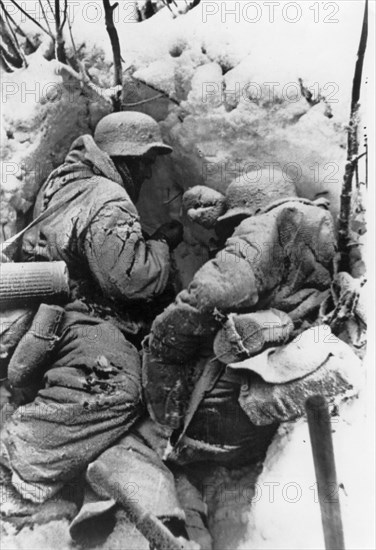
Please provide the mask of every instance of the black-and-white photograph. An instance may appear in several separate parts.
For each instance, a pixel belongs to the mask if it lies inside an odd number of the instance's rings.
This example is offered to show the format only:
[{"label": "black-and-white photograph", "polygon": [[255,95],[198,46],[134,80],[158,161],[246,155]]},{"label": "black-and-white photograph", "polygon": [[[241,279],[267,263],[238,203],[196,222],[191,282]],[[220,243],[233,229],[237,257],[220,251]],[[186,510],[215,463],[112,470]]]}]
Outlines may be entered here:
[{"label": "black-and-white photograph", "polygon": [[375,0],[0,0],[1,149],[0,162],[0,550],[375,550],[375,161]]}]

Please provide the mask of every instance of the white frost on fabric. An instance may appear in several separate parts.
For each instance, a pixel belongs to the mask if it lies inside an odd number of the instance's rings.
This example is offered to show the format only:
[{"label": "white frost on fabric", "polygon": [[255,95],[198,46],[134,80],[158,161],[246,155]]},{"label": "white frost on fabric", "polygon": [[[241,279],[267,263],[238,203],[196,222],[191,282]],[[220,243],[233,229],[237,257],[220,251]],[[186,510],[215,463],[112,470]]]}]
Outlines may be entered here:
[{"label": "white frost on fabric", "polygon": [[[280,16],[285,0],[277,7],[275,22],[270,24],[265,9],[259,22],[253,24],[228,14],[225,22],[221,22],[220,10],[233,9],[234,1],[217,2],[220,12],[203,20],[204,4],[215,4],[204,0],[197,8],[174,19],[167,8],[142,23],[133,23],[132,2],[121,2],[116,22],[121,44],[127,88],[132,74],[180,101],[184,116],[179,118],[179,108],[171,101],[162,98],[137,107],[152,115],[160,122],[165,138],[175,146],[172,157],[158,160],[153,178],[144,187],[140,207],[146,230],[151,232],[164,221],[180,218],[180,200],[169,201],[182,190],[204,184],[224,192],[234,175],[234,162],[297,164],[303,169],[298,191],[309,199],[324,190],[331,200],[334,214],[338,211],[339,193],[346,155],[346,126],[349,117],[351,88],[363,13],[363,2],[339,0],[338,23],[315,23],[309,1],[300,2],[303,15],[301,21],[289,24]],[[303,549],[323,548],[319,509],[311,489],[315,481],[306,422],[300,421],[284,434],[283,428],[269,450],[264,470],[258,482],[263,494],[249,511],[249,525],[247,535],[238,550]],[[362,397],[347,407],[337,423],[333,424],[338,476],[346,491],[340,491],[347,549],[373,548],[369,532],[374,519],[369,511],[371,484],[367,459],[374,456],[367,442],[370,412],[365,416],[364,404],[375,397]],[[1,138],[6,160],[20,164],[38,151],[49,144],[60,152],[68,150],[72,140],[71,126],[80,123],[85,131],[94,124],[96,113],[81,110],[91,120],[82,120],[81,111],[72,104],[60,104],[51,97],[45,101],[21,101],[19,93],[7,99]],[[85,62],[97,84],[107,86],[112,84],[112,50],[104,22],[102,3],[97,1],[97,10],[84,11],[83,3],[73,10],[72,27],[77,48],[84,44]],[[178,248],[177,261],[184,286],[207,259],[211,232],[185,220],[185,242]],[[27,86],[62,83],[54,62],[41,59],[38,52],[29,58],[29,68],[3,76],[5,81]],[[26,210],[32,198],[17,195],[27,179],[8,172],[2,183],[6,201],[1,206],[15,228],[14,210],[8,211],[8,198],[18,211]],[[333,117],[328,119],[324,102],[312,107],[303,97],[296,101],[286,100],[286,85],[292,83],[291,90],[296,89],[299,77],[312,90],[320,88],[338,102],[330,103]],[[291,481],[301,486],[302,496],[295,504],[283,499],[282,490]],[[159,93],[139,86],[130,91],[130,103]],[[42,532],[50,536],[49,526],[36,529],[29,543],[43,549]],[[8,548],[29,548],[22,532]],[[30,21],[22,21],[22,27],[33,34],[38,30]],[[269,501],[269,482],[276,482],[274,503]],[[44,547],[69,548],[65,533],[59,544]],[[252,101],[243,91],[250,82],[261,86],[261,99],[256,86],[247,89]],[[276,83],[274,101],[267,101],[271,83]],[[332,177],[331,170],[322,171],[328,162],[339,168]],[[58,128],[44,122],[46,112],[48,120],[59,120]],[[294,486],[286,493],[290,499],[294,497]],[[368,97],[363,85],[362,102]],[[66,31],[66,44],[70,48],[70,37]],[[320,17],[331,15],[324,11]]]}]

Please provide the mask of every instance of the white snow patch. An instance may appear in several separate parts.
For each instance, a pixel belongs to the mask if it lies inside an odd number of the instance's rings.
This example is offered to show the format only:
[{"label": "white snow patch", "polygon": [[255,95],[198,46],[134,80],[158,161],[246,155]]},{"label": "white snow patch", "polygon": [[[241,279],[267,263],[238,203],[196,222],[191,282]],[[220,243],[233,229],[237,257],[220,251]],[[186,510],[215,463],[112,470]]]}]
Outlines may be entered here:
[{"label": "white snow patch", "polygon": [[[256,483],[258,488],[250,515],[247,534],[238,550],[283,550],[317,550],[325,548],[313,461],[307,422],[303,419],[292,425],[282,425],[268,452],[263,471]],[[372,516],[373,489],[365,472],[371,472],[372,456],[366,452],[371,449],[365,438],[364,426],[367,422],[364,394],[340,408],[340,417],[332,417],[332,428],[340,501],[346,549],[373,549]]]}]

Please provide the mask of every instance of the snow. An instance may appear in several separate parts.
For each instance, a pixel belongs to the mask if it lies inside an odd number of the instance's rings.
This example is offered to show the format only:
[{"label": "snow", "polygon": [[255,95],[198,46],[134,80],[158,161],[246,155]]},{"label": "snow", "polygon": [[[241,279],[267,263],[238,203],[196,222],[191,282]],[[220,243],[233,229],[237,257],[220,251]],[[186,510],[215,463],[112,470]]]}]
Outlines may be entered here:
[{"label": "snow", "polygon": [[[263,471],[256,483],[259,489],[258,498],[250,512],[250,520],[244,541],[239,550],[289,549],[293,550],[308,549],[316,550],[325,548],[321,523],[320,509],[317,497],[317,488],[309,436],[308,425],[304,419],[290,426],[282,425],[268,452]],[[364,425],[367,419],[363,396],[356,400],[342,405],[339,417],[332,417],[333,442],[335,454],[340,503],[344,530],[345,543],[347,550],[366,549],[373,549],[372,514],[373,489],[367,476],[362,475],[362,471],[371,471],[372,453],[368,454],[371,449],[364,437]]]},{"label": "snow", "polygon": [[[268,3],[260,4],[257,11],[252,2],[211,2],[207,0],[186,14],[175,18],[168,9],[162,9],[153,18],[135,24],[135,2],[121,2],[114,15],[120,39],[126,80],[124,94],[126,105],[160,95],[152,89],[139,83],[138,78],[181,102],[180,108],[164,97],[134,107],[154,116],[162,122],[165,137],[176,148],[171,161],[164,160],[163,181],[155,177],[145,189],[140,207],[148,229],[152,231],[161,220],[160,212],[153,211],[145,202],[156,202],[157,187],[163,187],[163,195],[170,196],[177,187],[183,190],[197,184],[204,184],[224,192],[234,175],[252,162],[267,170],[270,163],[277,163],[290,174],[295,173],[298,193],[309,198],[324,192],[330,200],[334,217],[338,215],[338,200],[345,160],[346,132],[352,79],[363,9],[362,3],[352,1],[338,2],[338,14],[320,4],[314,9],[304,1],[300,5],[301,17],[284,1],[275,6],[274,16]],[[109,38],[103,22],[104,16],[102,2],[78,3],[72,2],[69,12],[76,49],[84,45],[84,60],[98,86],[111,86],[112,52]],[[15,79],[21,89],[20,79],[40,88],[41,102],[48,109],[58,102],[62,79],[53,68],[53,62],[47,62],[36,52],[26,72],[6,76],[7,80]],[[24,118],[36,118],[29,110],[40,111],[42,106],[20,101],[19,93],[10,98],[6,126],[17,127]],[[323,103],[311,108],[300,92],[299,78],[317,100],[319,91],[327,97],[333,117],[327,118],[328,105]],[[27,138],[16,128],[15,139],[9,146],[10,151],[26,155]],[[71,135],[67,133],[62,138],[61,148],[68,148]],[[40,32],[31,21],[22,21],[25,28]],[[65,43],[72,54],[71,39],[66,29]],[[169,219],[171,211],[165,207],[162,222]],[[33,147],[43,135],[36,133]],[[185,2],[178,1],[180,12]],[[176,212],[177,202],[170,206]]]},{"label": "snow", "polygon": [[53,548],[55,550],[72,550],[73,546],[71,542],[68,530],[68,522],[64,520],[59,521],[54,521],[45,525],[24,528],[19,534],[16,534],[16,529],[6,528],[5,532],[1,532],[1,539],[0,548],[3,550],[49,550]]},{"label": "snow", "polygon": [[[297,192],[308,199],[322,193],[331,200],[332,214],[338,215],[340,189],[346,156],[346,127],[349,115],[350,94],[363,13],[363,3],[356,0],[341,0],[334,3],[279,1],[272,20],[269,2],[203,1],[200,6],[174,19],[167,8],[142,23],[135,23],[134,3],[122,1],[115,15],[124,61],[124,101],[135,103],[159,95],[155,88],[180,102],[180,106],[164,97],[133,107],[154,116],[160,123],[164,138],[175,147],[170,158],[158,159],[153,178],[145,184],[139,207],[146,230],[150,233],[166,220],[181,219],[181,193],[194,185],[205,185],[224,193],[232,179],[255,164],[268,171],[274,162],[291,176],[295,174]],[[7,95],[1,139],[3,147],[2,216],[5,238],[16,232],[16,214],[25,212],[33,202],[36,192],[50,168],[60,163],[74,138],[81,133],[92,132],[98,119],[111,110],[107,102],[93,97],[84,99],[77,86],[73,95],[53,61],[48,61],[38,52],[28,57],[29,68],[2,76]],[[306,422],[302,420],[294,425],[282,427],[268,454],[264,469],[257,482],[261,490],[260,499],[242,509],[243,539],[237,546],[238,550],[282,548],[324,548],[318,503],[314,499],[314,474]],[[368,474],[371,470],[366,456],[373,456],[367,441],[370,413],[364,409],[374,398],[363,391],[359,399],[343,408],[337,422],[333,424],[338,476],[345,488],[340,493],[347,548],[372,548],[371,534],[370,489]],[[108,88],[112,83],[112,50],[104,22],[102,2],[74,2],[70,14],[74,39],[96,84]],[[213,233],[184,218],[185,240],[174,255],[182,285],[186,286],[197,269],[208,259]],[[29,548],[27,540],[37,548],[68,549],[66,526],[61,522],[48,528],[39,527],[6,542],[8,548]],[[312,107],[301,94],[299,78],[317,100],[319,92],[327,98]],[[219,540],[225,540],[225,527],[220,533],[220,524],[225,518],[219,509],[214,524]],[[34,33],[39,30],[29,21],[20,21],[23,28]],[[288,4],[300,5],[301,17],[295,22],[290,21],[299,15]],[[41,158],[44,168],[39,175],[34,172]],[[270,501],[271,483],[275,483],[275,501]],[[69,33],[65,32],[66,45],[72,51]],[[33,89],[35,100],[24,94]],[[292,503],[299,488],[302,496]],[[150,84],[153,88],[140,84],[136,78]]]}]

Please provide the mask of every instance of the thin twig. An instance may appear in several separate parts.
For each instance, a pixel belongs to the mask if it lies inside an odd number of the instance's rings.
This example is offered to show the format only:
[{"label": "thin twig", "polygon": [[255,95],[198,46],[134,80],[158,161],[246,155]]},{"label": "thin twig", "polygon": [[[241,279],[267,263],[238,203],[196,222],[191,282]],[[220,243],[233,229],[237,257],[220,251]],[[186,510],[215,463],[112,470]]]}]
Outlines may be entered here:
[{"label": "thin twig", "polygon": [[125,107],[133,107],[145,104],[152,101],[165,97],[163,94],[159,94],[150,98],[146,99],[133,103],[122,103],[122,106]]},{"label": "thin twig", "polygon": [[171,97],[168,93],[163,90],[160,89],[153,85],[152,85],[141,79],[133,76],[133,78],[143,84],[157,92],[158,92],[164,96],[172,102],[179,106],[180,106],[180,102],[174,98]]},{"label": "thin twig", "polygon": [[37,21],[31,16],[20,6],[18,4],[15,0],[10,0],[25,16],[33,22],[44,32],[53,38],[54,38],[46,28],[45,28]]},{"label": "thin twig", "polygon": [[53,34],[48,20],[43,6],[42,0],[38,0],[43,16],[48,28],[51,35]]},{"label": "thin twig", "polygon": [[354,171],[356,168],[359,160],[365,156],[368,153],[364,152],[359,155],[355,157],[351,160],[351,162],[354,166]]},{"label": "thin twig", "polygon": [[3,50],[4,50],[1,44],[0,45],[0,66],[2,69],[3,70],[8,73],[12,73],[13,71],[13,70],[10,65],[5,58],[3,54]]},{"label": "thin twig", "polygon": [[165,205],[168,205],[175,201],[176,200],[181,196],[183,195],[183,192],[181,190],[180,192],[176,194],[171,198],[166,201],[163,201],[164,206]]},{"label": "thin twig", "polygon": [[16,46],[17,52],[21,58],[26,68],[27,66],[28,68],[28,64],[25,56],[20,45],[16,35],[9,21],[9,15],[6,11],[5,14],[5,18],[7,26],[10,31]]},{"label": "thin twig", "polygon": [[25,38],[25,39],[32,51],[35,51],[36,47],[35,46],[26,34],[19,26],[12,16],[8,12],[5,7],[3,0],[0,0],[0,5],[9,21],[11,21],[15,28],[18,33]]},{"label": "thin twig", "polygon": [[21,68],[23,63],[22,58],[18,56],[18,57],[13,54],[9,52],[4,48],[2,44],[0,44],[0,55],[5,68],[6,72],[13,72],[15,68]]},{"label": "thin twig", "polygon": [[368,188],[368,137],[366,133],[364,137],[365,156],[365,165],[366,163],[365,170],[365,176],[366,182],[365,182],[367,190]]},{"label": "thin twig", "polygon": [[170,5],[167,0],[163,0],[164,5],[167,6],[171,13],[173,13],[172,9]]}]

